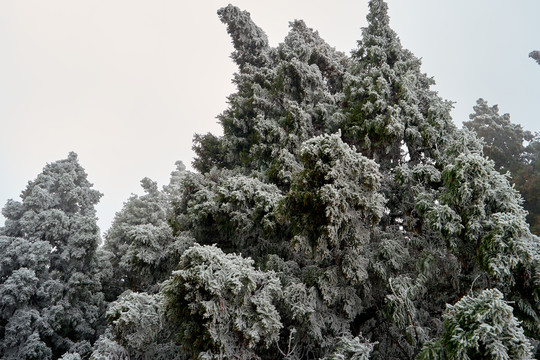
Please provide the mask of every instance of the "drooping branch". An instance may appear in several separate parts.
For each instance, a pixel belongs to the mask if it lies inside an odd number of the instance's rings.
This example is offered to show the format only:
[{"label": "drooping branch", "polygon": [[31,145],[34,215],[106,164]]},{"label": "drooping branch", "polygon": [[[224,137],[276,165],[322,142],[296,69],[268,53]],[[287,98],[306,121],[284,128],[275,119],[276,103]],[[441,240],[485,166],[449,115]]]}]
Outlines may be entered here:
[{"label": "drooping branch", "polygon": [[240,10],[239,8],[229,4],[228,6],[217,10],[221,21],[227,25],[227,30],[232,39],[235,50],[232,55],[233,60],[242,68],[246,63],[259,66],[264,65],[264,54],[268,47],[268,38],[264,31],[252,21],[249,12]]}]

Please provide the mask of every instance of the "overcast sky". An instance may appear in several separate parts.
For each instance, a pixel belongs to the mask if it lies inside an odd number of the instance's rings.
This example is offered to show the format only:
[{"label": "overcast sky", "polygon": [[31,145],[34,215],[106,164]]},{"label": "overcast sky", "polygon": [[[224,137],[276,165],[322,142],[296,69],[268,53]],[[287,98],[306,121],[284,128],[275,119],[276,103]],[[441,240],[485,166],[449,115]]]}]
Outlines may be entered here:
[{"label": "overcast sky", "polygon": [[[226,96],[234,91],[231,80],[235,67],[229,58],[232,46],[225,27],[218,18],[215,11],[229,2],[209,0],[186,2],[175,0],[24,0],[1,0],[0,6],[0,206],[10,198],[17,199],[29,180],[33,180],[46,164],[66,157],[70,151],[75,151],[95,188],[105,194],[97,208],[101,230],[107,230],[115,213],[132,193],[140,193],[140,180],[147,176],[165,185],[176,160],[182,160],[189,168],[193,155],[191,145],[193,133],[222,133],[215,117],[226,108]],[[477,98],[482,97],[529,130],[540,131],[540,66],[527,56],[529,52],[540,48],[540,0],[509,1],[505,0],[388,0],[391,24],[400,37],[403,45],[423,60],[423,71],[435,78],[440,96],[455,102],[454,121],[459,124],[467,119]],[[251,13],[253,19],[267,34],[273,46],[281,42],[288,31],[289,20],[302,19],[333,47],[348,53],[354,48],[366,23],[367,0],[281,0],[265,1],[242,0],[232,3]]]}]

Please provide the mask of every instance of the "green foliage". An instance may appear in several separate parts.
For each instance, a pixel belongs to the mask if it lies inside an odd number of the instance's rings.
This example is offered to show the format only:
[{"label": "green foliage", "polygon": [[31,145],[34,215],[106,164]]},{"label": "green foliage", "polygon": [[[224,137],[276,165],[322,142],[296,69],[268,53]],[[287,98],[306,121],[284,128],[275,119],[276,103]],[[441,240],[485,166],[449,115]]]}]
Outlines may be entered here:
[{"label": "green foliage", "polygon": [[444,134],[454,129],[449,113],[452,105],[438,98],[435,92],[428,88],[435,82],[420,70],[421,61],[409,51],[403,48],[396,33],[390,28],[386,2],[379,0],[373,0],[369,2],[368,26],[362,30],[363,37],[358,43],[358,49],[352,54],[352,67],[346,75],[345,88],[345,112],[347,116],[342,125],[345,139],[367,155],[375,160],[384,168],[392,167],[409,159],[415,162],[427,155],[437,158],[438,154],[435,144],[444,145]]},{"label": "green foliage", "polygon": [[476,106],[473,107],[474,113],[469,116],[471,120],[463,123],[464,127],[476,132],[478,136],[484,140],[484,153],[495,162],[497,169],[503,172],[509,171],[513,171],[520,165],[525,149],[525,142],[531,141],[533,137],[529,131],[524,131],[520,125],[511,123],[509,114],[499,115],[499,110],[497,105],[489,107],[487,101],[478,98]]},{"label": "green foliage", "polygon": [[215,169],[206,176],[193,174],[185,178],[183,193],[175,201],[175,217],[170,221],[176,234],[188,233],[203,244],[218,244],[220,248],[227,252],[238,251],[259,261],[269,253],[282,253],[284,246],[275,240],[283,233],[276,221],[276,215],[274,211],[282,197],[282,192],[274,185],[265,183],[255,178]]},{"label": "green foliage", "polygon": [[[221,138],[210,134],[195,137],[196,168],[204,174],[188,177],[181,199],[175,204],[175,218],[171,221],[176,233],[188,232],[200,244],[215,244],[228,253],[240,253],[251,258],[265,271],[273,271],[280,280],[281,296],[274,300],[283,326],[276,343],[280,356],[293,359],[353,355],[336,349],[337,339],[352,339],[361,332],[377,343],[369,352],[373,358],[414,358],[425,343],[444,332],[440,316],[446,303],[455,303],[470,289],[496,286],[516,302],[516,311],[529,335],[535,336],[537,277],[538,239],[529,233],[519,195],[493,163],[483,157],[483,145],[471,131],[457,130],[450,118],[451,103],[441,99],[430,87],[435,82],[420,70],[421,61],[403,47],[390,25],[385,1],[373,0],[369,4],[368,24],[358,47],[350,58],[334,51],[300,21],[293,22],[287,38],[276,48],[271,48],[264,34],[251,20],[248,14],[230,6],[219,11],[236,46],[233,57],[241,69],[234,79],[238,89],[229,99],[229,108],[219,117],[225,133]],[[200,351],[215,346],[203,328],[191,327],[189,342],[199,340]],[[252,356],[275,359],[276,355],[257,347]],[[204,321],[202,315],[182,313],[196,323]]]},{"label": "green foliage", "polygon": [[304,169],[295,175],[290,191],[283,200],[281,210],[287,224],[292,230],[291,244],[293,248],[307,258],[307,264],[317,264],[315,284],[308,280],[308,285],[316,285],[325,305],[345,314],[345,318],[352,319],[359,313],[361,300],[353,288],[363,283],[368,277],[369,260],[366,255],[365,247],[369,241],[371,228],[382,217],[384,199],[378,192],[380,184],[380,176],[377,165],[357,152],[341,140],[339,134],[316,137],[304,143],[299,154],[299,159]]},{"label": "green foliage", "polygon": [[296,159],[296,154],[302,142],[335,126],[340,120],[338,109],[343,78],[347,64],[347,56],[337,52],[323,41],[316,32],[310,29],[301,21],[291,22],[291,30],[284,42],[276,48],[271,48],[263,31],[254,24],[248,14],[231,5],[218,11],[220,18],[226,25],[236,50],[232,56],[241,69],[234,79],[238,91],[229,97],[230,107],[219,116],[224,134],[221,138],[211,134],[195,136],[194,149],[198,156],[193,163],[195,168],[206,174],[213,166],[230,169],[239,168],[243,171],[256,170],[263,172],[279,185],[286,186],[290,183],[292,174],[299,166]]},{"label": "green foliage", "polygon": [[342,141],[339,134],[316,137],[304,143],[299,154],[299,159],[304,169],[295,176],[290,191],[284,200],[283,207],[284,214],[290,222],[293,230],[293,246],[315,260],[320,261],[335,256],[336,251],[353,251],[365,242],[367,233],[372,225],[376,224],[382,216],[384,199],[378,192],[380,185],[380,176],[377,164],[361,155]]},{"label": "green foliage", "polygon": [[477,297],[465,296],[454,305],[448,305],[443,317],[444,321],[444,331],[440,340],[431,343],[426,346],[418,358],[423,360],[434,359],[494,359],[498,360],[509,359],[532,359],[531,346],[517,320],[512,313],[512,307],[505,301],[501,292],[496,289],[485,289]]},{"label": "green foliage", "polygon": [[278,338],[282,326],[279,314],[274,304],[282,293],[280,281],[274,273],[259,271],[253,268],[253,261],[233,254],[225,254],[215,246],[206,246],[194,245],[182,255],[180,269],[174,272],[172,278],[163,284],[163,291],[166,302],[167,316],[172,317],[179,326],[178,337],[188,352],[202,359],[223,356],[227,358],[256,358],[254,349],[258,346],[270,347]]},{"label": "green foliage", "polygon": [[172,334],[167,327],[167,320],[164,315],[165,309],[162,295],[152,295],[144,293],[135,293],[127,290],[115,302],[111,303],[107,312],[107,318],[110,326],[105,334],[96,342],[91,358],[92,360],[111,359],[169,359],[184,359],[185,357],[179,346],[175,345],[172,339]]},{"label": "green foliage", "polygon": [[154,296],[142,293],[135,293],[128,291],[121,296],[118,300],[111,304],[107,312],[107,317],[113,326],[113,335],[119,340],[120,344],[126,347],[133,347],[139,349],[143,349],[149,345],[155,340],[160,329],[163,310],[162,300],[160,296]]}]

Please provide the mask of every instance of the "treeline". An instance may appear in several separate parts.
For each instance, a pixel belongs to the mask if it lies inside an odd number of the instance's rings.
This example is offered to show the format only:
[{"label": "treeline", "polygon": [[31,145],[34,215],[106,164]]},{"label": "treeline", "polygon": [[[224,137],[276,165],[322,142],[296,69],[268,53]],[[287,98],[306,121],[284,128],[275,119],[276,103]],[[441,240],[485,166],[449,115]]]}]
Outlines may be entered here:
[{"label": "treeline", "polygon": [[430,88],[435,81],[421,71],[421,61],[403,47],[390,25],[385,1],[371,0],[362,38],[350,56],[336,51],[301,21],[291,22],[289,35],[276,47],[270,47],[266,36],[245,11],[230,5],[217,11],[233,40],[237,91],[229,96],[229,106],[219,117],[224,135],[195,135],[193,173],[179,161],[168,185],[161,188],[149,178],[141,181],[145,195],[132,195],[117,214],[102,247],[94,208],[102,194],[93,189],[75,154],[49,165],[23,190],[20,201],[9,200],[1,212],[7,219],[0,231],[0,355],[6,359],[532,359],[540,341],[540,239],[531,232],[540,229],[537,196],[539,139],[480,99],[464,129],[457,129],[450,116],[451,105]]}]

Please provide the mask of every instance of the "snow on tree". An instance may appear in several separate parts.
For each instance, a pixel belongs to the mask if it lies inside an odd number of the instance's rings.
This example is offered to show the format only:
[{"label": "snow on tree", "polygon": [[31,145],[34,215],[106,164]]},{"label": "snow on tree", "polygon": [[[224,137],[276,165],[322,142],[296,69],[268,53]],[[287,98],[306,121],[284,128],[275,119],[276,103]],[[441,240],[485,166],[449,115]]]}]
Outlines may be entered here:
[{"label": "snow on tree", "polygon": [[128,290],[121,295],[115,302],[111,303],[107,312],[107,318],[110,325],[106,332],[97,341],[90,359],[95,360],[118,359],[152,359],[161,360],[186,359],[185,355],[174,342],[174,335],[167,327],[167,320],[165,316],[164,300],[162,294],[135,293]]},{"label": "snow on tree", "polygon": [[459,271],[456,275],[460,281],[453,280],[458,292],[464,291],[473,286],[486,287],[496,283],[515,303],[515,310],[527,331],[529,336],[538,337],[539,289],[537,280],[539,275],[539,239],[531,234],[525,219],[526,213],[521,206],[521,199],[518,192],[509,183],[508,177],[497,172],[493,162],[482,156],[482,143],[476,139],[472,133],[465,130],[455,134],[454,142],[446,149],[446,164],[440,175],[442,182],[437,191],[418,193],[416,209],[423,218],[424,226],[437,233],[445,242],[447,250],[457,262]]},{"label": "snow on tree", "polygon": [[346,337],[340,338],[338,345],[334,353],[330,356],[323,359],[328,360],[368,360],[369,356],[373,349],[373,344],[369,343],[359,336],[354,338],[350,339]]},{"label": "snow on tree", "polygon": [[284,199],[282,205],[283,216],[288,220],[284,223],[292,228],[291,246],[301,253],[320,268],[316,284],[324,302],[329,307],[340,303],[339,310],[352,320],[362,308],[361,299],[357,297],[353,289],[346,289],[351,285],[361,285],[368,277],[367,269],[369,261],[364,250],[369,239],[372,226],[378,222],[383,212],[384,199],[378,192],[380,184],[380,177],[377,164],[361,155],[341,140],[339,134],[319,136],[305,142],[300,150],[299,159],[304,169],[295,176],[290,191]]},{"label": "snow on tree", "polygon": [[123,209],[117,213],[111,227],[107,232],[104,248],[112,255],[114,274],[105,284],[112,300],[107,311],[108,326],[105,333],[96,342],[90,359],[185,359],[184,354],[172,339],[173,335],[164,316],[163,296],[158,293],[162,282],[170,277],[172,271],[176,269],[181,255],[193,242],[191,237],[173,235],[173,230],[167,222],[172,215],[172,199],[178,201],[183,187],[182,183],[188,174],[182,162],[177,162],[169,183],[160,190],[155,182],[145,177],[141,182],[145,195],[132,195],[124,205]]},{"label": "snow on tree", "polygon": [[99,229],[96,223],[95,206],[101,197],[100,193],[93,189],[84,170],[79,164],[76,153],[70,153],[68,158],[47,165],[35,180],[29,182],[21,196],[22,202],[10,200],[2,210],[6,220],[5,227],[0,230],[1,239],[0,243],[2,264],[1,270],[0,299],[2,310],[0,317],[0,350],[6,359],[44,359],[57,358],[68,351],[88,356],[92,342],[96,339],[102,325],[105,305],[100,283],[108,264],[97,262],[103,260],[98,249],[100,241]]},{"label": "snow on tree", "polygon": [[[221,138],[210,134],[195,137],[196,167],[201,172],[187,177],[171,223],[176,234],[185,233],[204,245],[215,244],[226,253],[250,257],[263,273],[270,271],[280,280],[281,295],[273,301],[282,325],[277,341],[268,348],[254,347],[251,356],[301,358],[346,357],[338,339],[358,339],[359,334],[366,336],[370,356],[374,358],[414,358],[426,342],[440,336],[444,330],[440,316],[447,303],[456,303],[471,288],[479,290],[495,286],[516,303],[516,315],[522,322],[528,336],[535,336],[538,290],[538,239],[529,233],[519,197],[506,178],[495,170],[493,163],[483,157],[482,144],[471,132],[457,130],[450,118],[451,105],[430,89],[434,81],[421,72],[419,59],[403,48],[390,26],[385,1],[373,0],[369,4],[368,25],[351,59],[333,50],[300,20],[291,24],[291,32],[277,48],[271,48],[263,32],[250,20],[249,14],[231,6],[218,11],[232,36],[239,73],[234,76],[238,91],[229,98],[229,108],[219,117],[225,133]],[[183,304],[185,318],[189,318],[188,304]],[[201,344],[210,344],[200,333]],[[352,349],[364,343],[348,343]]]},{"label": "snow on tree", "polygon": [[352,66],[346,76],[345,87],[345,97],[346,119],[342,125],[345,140],[352,144],[369,157],[380,163],[383,168],[405,161],[406,157],[415,162],[425,155],[437,158],[437,148],[433,145],[445,143],[443,133],[454,130],[450,115],[451,103],[441,100],[430,87],[435,82],[420,70],[421,61],[410,52],[402,47],[397,34],[389,27],[389,17],[387,13],[387,5],[383,0],[369,1],[368,26],[362,30],[362,39],[358,43],[358,49],[352,54]]},{"label": "snow on tree", "polygon": [[301,21],[291,22],[291,30],[285,41],[276,48],[269,47],[266,34],[252,22],[248,13],[230,5],[218,11],[220,18],[227,26],[235,47],[233,58],[239,66],[239,73],[235,74],[234,82],[239,90],[228,98],[230,107],[219,116],[225,134],[219,138],[211,134],[195,136],[194,150],[198,155],[194,162],[194,167],[204,173],[209,171],[212,167],[227,168],[241,167],[247,170],[259,170],[284,186],[291,182],[291,173],[298,168],[295,155],[302,142],[335,126],[339,118],[338,107],[343,77],[347,64],[347,57],[331,48],[312,30]]},{"label": "snow on tree", "polygon": [[253,266],[253,260],[243,258],[234,254],[225,254],[215,246],[201,246],[197,244],[183,254],[179,270],[174,271],[172,278],[164,284],[163,291],[166,300],[167,316],[174,319],[179,326],[178,333],[179,339],[188,352],[201,359],[226,358],[259,359],[254,349],[258,347],[268,347],[277,341],[282,327],[279,314],[274,303],[281,295],[280,281],[273,272],[258,271]]},{"label": "snow on tree", "polygon": [[168,222],[172,209],[172,198],[176,198],[181,189],[181,183],[186,175],[185,166],[180,162],[176,162],[177,169],[171,174],[171,182],[160,191],[156,183],[146,177],[141,181],[141,185],[145,192],[142,196],[132,195],[124,205],[123,209],[117,213],[111,227],[106,234],[106,240],[104,248],[114,254],[112,261],[115,271],[110,291],[115,292],[117,297],[125,288],[133,291],[154,292],[159,291],[159,283],[167,279],[170,274],[176,267],[181,254],[189,244],[189,240],[181,237],[175,237]]},{"label": "snow on tree", "polygon": [[283,195],[276,185],[265,183],[253,177],[249,177],[226,170],[213,169],[207,175],[191,174],[185,178],[183,193],[175,200],[175,216],[170,221],[176,235],[187,234],[196,239],[198,243],[206,245],[216,244],[223,250],[227,252],[237,252],[255,259],[262,259],[269,253],[280,253],[288,250],[281,243],[276,241],[285,230],[277,226],[275,211]]},{"label": "snow on tree", "polygon": [[531,230],[537,235],[540,234],[540,199],[538,195],[540,191],[540,169],[536,164],[540,150],[540,141],[538,134],[534,135],[529,131],[523,130],[522,125],[511,123],[509,114],[499,115],[498,106],[489,107],[485,100],[479,99],[474,109],[474,113],[470,115],[471,121],[464,122],[464,126],[476,132],[478,136],[482,138],[484,143],[484,154],[493,160],[498,170],[503,173],[510,172],[512,176],[512,181],[524,199],[523,207],[529,212],[527,220],[531,226]]},{"label": "snow on tree", "polygon": [[[451,103],[443,100],[430,88],[434,81],[421,71],[421,61],[403,47],[390,25],[385,1],[369,1],[368,26],[351,57],[335,51],[301,21],[294,21],[284,42],[273,48],[247,13],[231,5],[217,11],[233,40],[237,91],[229,97],[229,106],[219,117],[224,136],[195,135],[195,168],[201,173],[188,173],[180,163],[163,190],[146,177],[141,183],[146,194],[129,198],[107,233],[105,250],[100,249],[94,206],[101,195],[92,189],[75,155],[49,166],[23,191],[22,202],[9,201],[3,209],[6,225],[0,231],[0,350],[5,358],[79,359],[231,359],[333,359],[492,358],[531,358],[531,343],[540,338],[540,240],[530,232],[520,196],[494,162],[484,157],[484,145],[469,129],[457,130],[450,118]],[[515,151],[528,135],[484,102],[479,102],[470,125],[494,123],[511,136],[501,153]],[[532,162],[536,140],[531,138],[532,147],[521,158]],[[101,283],[108,292],[109,307],[106,313]]]},{"label": "snow on tree", "polygon": [[448,305],[443,315],[444,323],[444,332],[439,340],[426,345],[419,357],[420,360],[441,359],[454,359],[458,360],[465,359],[532,359],[531,346],[517,320],[512,313],[512,307],[505,301],[502,293],[496,289],[486,289],[475,297],[467,295],[461,299],[454,305]]}]

